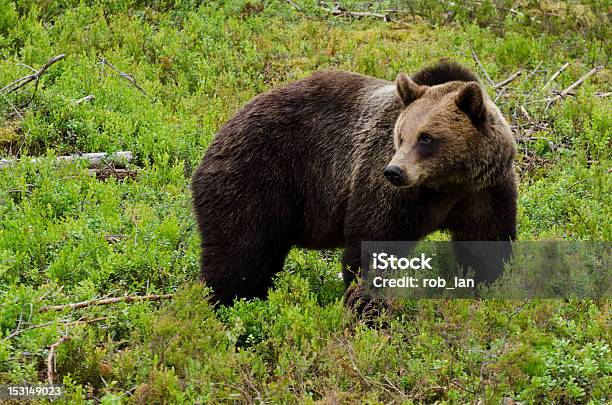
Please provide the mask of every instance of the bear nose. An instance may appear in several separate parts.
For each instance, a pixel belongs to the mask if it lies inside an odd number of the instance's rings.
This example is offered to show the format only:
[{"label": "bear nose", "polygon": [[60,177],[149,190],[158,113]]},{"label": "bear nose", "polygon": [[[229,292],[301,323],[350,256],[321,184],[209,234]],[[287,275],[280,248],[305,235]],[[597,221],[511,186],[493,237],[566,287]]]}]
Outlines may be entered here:
[{"label": "bear nose", "polygon": [[385,167],[384,172],[385,177],[394,185],[398,185],[402,184],[405,178],[405,175],[403,171],[400,167],[396,165],[390,164]]}]

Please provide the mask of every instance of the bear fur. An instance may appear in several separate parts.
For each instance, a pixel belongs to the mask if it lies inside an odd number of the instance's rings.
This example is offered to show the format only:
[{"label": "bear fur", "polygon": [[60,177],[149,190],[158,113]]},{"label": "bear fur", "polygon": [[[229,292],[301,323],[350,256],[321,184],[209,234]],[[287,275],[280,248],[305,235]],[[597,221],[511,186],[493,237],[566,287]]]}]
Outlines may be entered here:
[{"label": "bear fur", "polygon": [[[360,265],[360,242],[367,240],[419,240],[437,230],[448,230],[456,241],[481,240],[515,240],[517,189],[514,171],[515,144],[508,124],[471,72],[456,63],[443,61],[409,77],[401,73],[395,83],[344,71],[324,71],[256,96],[220,129],[192,178],[193,203],[201,237],[201,278],[214,291],[214,300],[230,305],[234,298],[265,297],[274,274],[282,270],[286,255],[292,246],[315,249],[344,247],[343,276],[348,287]],[[480,282],[492,277],[483,273]]]}]

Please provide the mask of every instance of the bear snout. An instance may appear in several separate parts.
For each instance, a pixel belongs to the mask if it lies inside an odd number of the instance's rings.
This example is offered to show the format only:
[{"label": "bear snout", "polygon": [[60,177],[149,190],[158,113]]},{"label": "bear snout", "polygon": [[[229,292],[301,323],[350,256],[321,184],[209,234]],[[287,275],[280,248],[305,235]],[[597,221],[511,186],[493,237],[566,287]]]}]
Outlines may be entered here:
[{"label": "bear snout", "polygon": [[404,184],[406,177],[404,172],[398,165],[390,164],[385,167],[384,172],[385,176],[389,182],[396,186],[400,186]]}]

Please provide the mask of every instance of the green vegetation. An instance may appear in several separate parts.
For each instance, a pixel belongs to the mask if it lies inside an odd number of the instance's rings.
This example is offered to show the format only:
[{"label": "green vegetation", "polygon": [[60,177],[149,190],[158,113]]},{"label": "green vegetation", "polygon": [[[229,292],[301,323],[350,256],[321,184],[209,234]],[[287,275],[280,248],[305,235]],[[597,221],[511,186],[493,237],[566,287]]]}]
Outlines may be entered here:
[{"label": "green vegetation", "polygon": [[[484,76],[472,57],[470,44],[494,83],[523,68],[523,75],[500,90],[483,81],[512,125],[519,141],[520,197],[519,232],[522,239],[612,240],[611,101],[597,92],[610,92],[610,72],[606,67],[577,88],[574,95],[548,105],[545,101],[598,65],[606,65],[610,52],[609,2],[598,0],[578,2],[489,1],[475,2],[387,1],[368,6],[365,2],[341,1],[345,10],[389,13],[390,18],[334,16],[311,1],[177,1],[0,1],[0,87],[29,74],[58,53],[67,55],[35,81],[15,92],[0,94],[0,157],[21,159],[0,171],[0,383],[46,382],[50,345],[69,335],[55,350],[55,381],[67,385],[63,403],[100,402],[104,403],[333,402],[466,403],[481,398],[492,404],[509,397],[529,403],[607,403],[611,400],[610,301],[526,301],[425,300],[400,302],[393,313],[364,324],[343,309],[339,252],[292,251],[267,300],[241,301],[228,308],[213,308],[206,300],[207,292],[198,282],[198,236],[190,209],[189,177],[220,125],[251,97],[272,87],[332,66],[392,80],[401,69],[410,73],[443,56],[459,60]],[[137,180],[95,179],[83,163],[57,164],[54,157],[81,152],[111,152],[132,150],[139,172]],[[161,302],[135,302],[40,313],[42,307],[112,296],[176,293],[174,299]],[[145,93],[117,74],[101,58],[134,77]],[[546,90],[544,84],[567,61],[570,65]],[[74,103],[88,94],[95,99]]]}]

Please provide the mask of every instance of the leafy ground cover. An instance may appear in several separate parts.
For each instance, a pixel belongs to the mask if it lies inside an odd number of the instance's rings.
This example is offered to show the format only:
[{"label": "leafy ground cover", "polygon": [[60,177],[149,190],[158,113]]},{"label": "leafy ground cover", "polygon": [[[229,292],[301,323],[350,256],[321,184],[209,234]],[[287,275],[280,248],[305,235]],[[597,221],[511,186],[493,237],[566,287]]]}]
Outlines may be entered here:
[{"label": "leafy ground cover", "polygon": [[[267,300],[241,301],[228,308],[216,308],[207,303],[207,290],[198,283],[198,238],[190,208],[189,177],[220,125],[251,97],[270,88],[324,68],[345,69],[392,80],[400,70],[410,72],[445,56],[474,68],[513,126],[519,146],[520,194],[519,232],[521,239],[611,240],[612,232],[610,71],[606,68],[610,52],[610,8],[606,1],[560,2],[481,2],[385,1],[372,4],[346,0],[335,6],[311,1],[128,1],[0,1],[0,88],[38,69],[53,56],[66,54],[35,81],[14,92],[0,91],[0,157],[19,160],[0,170],[0,383],[47,382],[50,358],[53,380],[66,386],[65,403],[343,402],[452,403],[498,403],[504,398],[533,403],[605,403],[611,401],[610,301],[544,300],[515,301],[421,300],[400,302],[394,313],[367,325],[343,310],[338,251],[292,250]],[[83,163],[57,164],[54,157],[82,152],[112,152],[132,150],[137,179],[95,179]],[[172,300],[127,302],[48,312],[45,307],[102,298],[175,293]],[[597,66],[604,66],[561,100],[548,101]],[[523,74],[503,87],[494,86],[521,69]],[[109,66],[132,76],[140,89]],[[567,68],[547,86],[551,77],[567,62]]]}]

